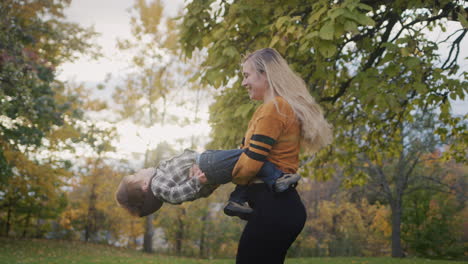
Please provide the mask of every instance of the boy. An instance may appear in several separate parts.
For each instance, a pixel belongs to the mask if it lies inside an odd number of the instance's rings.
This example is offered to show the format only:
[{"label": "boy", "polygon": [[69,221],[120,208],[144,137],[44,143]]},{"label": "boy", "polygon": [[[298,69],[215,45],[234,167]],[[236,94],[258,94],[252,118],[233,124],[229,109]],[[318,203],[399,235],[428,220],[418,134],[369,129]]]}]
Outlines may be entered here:
[{"label": "boy", "polygon": [[[118,203],[133,215],[142,217],[151,214],[160,208],[164,202],[175,204],[193,200],[210,195],[219,185],[231,182],[233,169],[236,163],[244,149],[236,149],[232,150],[209,150],[200,154],[194,151],[186,150],[180,155],[164,161],[154,168],[140,170],[136,174],[127,176],[123,178],[116,193],[116,199]],[[272,191],[281,192],[296,184],[301,177],[297,174],[285,174],[279,170],[270,162],[266,161],[258,174],[262,180]],[[246,205],[245,186],[237,186],[235,191],[231,193],[229,201],[224,210],[227,215],[240,217],[246,221],[253,210]]]}]

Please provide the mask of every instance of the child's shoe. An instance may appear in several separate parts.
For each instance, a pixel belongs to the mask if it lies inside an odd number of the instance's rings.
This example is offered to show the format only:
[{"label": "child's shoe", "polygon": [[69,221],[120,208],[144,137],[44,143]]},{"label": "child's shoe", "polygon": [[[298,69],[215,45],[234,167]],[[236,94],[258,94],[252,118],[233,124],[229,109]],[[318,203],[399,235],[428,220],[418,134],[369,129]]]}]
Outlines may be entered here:
[{"label": "child's shoe", "polygon": [[290,187],[295,187],[301,177],[299,174],[284,174],[275,181],[274,188],[275,192],[282,192],[286,190]]},{"label": "child's shoe", "polygon": [[252,214],[253,210],[252,208],[248,206],[246,202],[240,203],[239,203],[232,201],[228,201],[227,205],[224,208],[224,213],[229,216],[237,216],[243,220],[248,220],[249,216]]}]

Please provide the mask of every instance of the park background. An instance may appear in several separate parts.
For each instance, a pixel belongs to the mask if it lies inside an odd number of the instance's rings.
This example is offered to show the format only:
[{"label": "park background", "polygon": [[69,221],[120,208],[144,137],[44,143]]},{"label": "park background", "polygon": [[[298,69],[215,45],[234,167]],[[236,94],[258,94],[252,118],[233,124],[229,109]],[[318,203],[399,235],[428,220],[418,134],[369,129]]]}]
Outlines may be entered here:
[{"label": "park background", "polygon": [[1,2],[0,91],[0,234],[5,245],[19,239],[55,239],[105,244],[167,255],[195,258],[233,258],[244,222],[223,215],[222,208],[233,185],[221,186],[211,197],[177,206],[166,205],[154,215],[141,219],[130,217],[116,205],[113,196],[121,177],[144,167],[156,166],[158,162],[187,148],[199,150],[235,148],[239,145],[249,119],[258,104],[249,101],[245,89],[240,86],[240,62],[243,54],[268,45],[278,49],[307,83],[310,91],[320,103],[334,128],[335,143],[313,156],[302,154],[302,179],[298,187],[308,211],[308,220],[303,231],[289,252],[288,257],[379,256],[466,259],[468,233],[466,201],[467,169],[466,159],[467,139],[466,124],[468,104],[466,100],[467,14],[465,1],[394,2],[390,1],[287,1],[267,4],[263,1],[51,1],[5,1]]}]

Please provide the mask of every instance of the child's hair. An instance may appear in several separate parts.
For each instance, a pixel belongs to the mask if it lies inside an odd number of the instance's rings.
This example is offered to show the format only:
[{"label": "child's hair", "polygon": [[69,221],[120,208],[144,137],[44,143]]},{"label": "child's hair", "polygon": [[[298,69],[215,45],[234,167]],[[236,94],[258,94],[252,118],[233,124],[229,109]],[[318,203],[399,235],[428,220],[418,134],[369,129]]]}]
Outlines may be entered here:
[{"label": "child's hair", "polygon": [[145,195],[141,187],[141,182],[137,180],[133,179],[132,175],[124,177],[121,181],[116,192],[115,197],[118,204],[125,209],[132,215],[137,216],[141,216],[141,210],[143,206]]}]

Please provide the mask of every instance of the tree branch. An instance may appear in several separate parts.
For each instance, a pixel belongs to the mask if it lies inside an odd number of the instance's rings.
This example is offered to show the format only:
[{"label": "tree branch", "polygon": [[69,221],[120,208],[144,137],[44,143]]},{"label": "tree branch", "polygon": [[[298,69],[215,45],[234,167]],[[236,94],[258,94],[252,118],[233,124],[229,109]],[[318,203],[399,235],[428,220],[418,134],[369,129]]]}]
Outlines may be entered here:
[{"label": "tree branch", "polygon": [[421,154],[420,151],[418,154],[411,165],[409,170],[406,173],[405,172],[403,185],[402,188],[403,193],[404,191],[408,186],[408,181],[409,177],[412,173],[417,164],[419,163]]},{"label": "tree branch", "polygon": [[377,184],[381,186],[383,190],[383,191],[386,195],[389,202],[392,202],[393,200],[392,194],[389,186],[390,186],[385,177],[385,175],[380,167],[376,166],[372,163],[368,157],[366,157],[367,162],[369,165],[372,172],[373,170],[375,174],[376,172],[377,178]]},{"label": "tree branch", "polygon": [[[460,42],[461,42],[468,31],[468,29],[464,29],[462,33],[452,44],[449,54],[446,61],[444,63],[441,68],[441,69],[445,70],[451,68],[456,62],[459,54],[460,48]],[[456,47],[456,53],[449,65],[445,66],[450,60],[453,52]]]},{"label": "tree branch", "polygon": [[[369,58],[365,64],[359,72],[363,72],[370,68],[374,63],[378,57],[382,55],[386,48],[382,47],[383,43],[387,42],[387,41],[394,26],[398,20],[399,16],[395,13],[391,12],[388,16],[389,16],[388,25],[387,23],[386,30],[382,36],[381,42],[375,50],[370,54]],[[330,101],[334,103],[342,96],[343,96],[352,81],[358,75],[354,75],[356,76],[351,77],[346,81],[341,84],[338,93],[333,96],[321,98],[320,102]]]},{"label": "tree branch", "polygon": [[429,23],[430,22],[443,18],[448,17],[450,12],[454,9],[455,5],[453,3],[449,3],[442,8],[442,13],[436,16],[431,17],[423,19],[423,18],[416,19],[413,21],[405,25],[402,24],[402,28],[400,30],[390,42],[394,42],[400,36],[403,31],[418,23],[425,22]]}]

